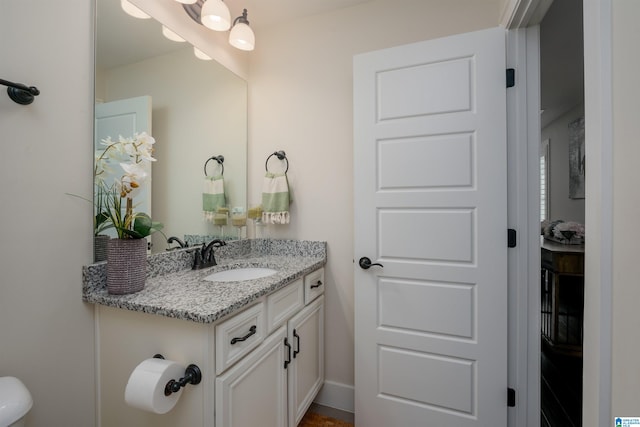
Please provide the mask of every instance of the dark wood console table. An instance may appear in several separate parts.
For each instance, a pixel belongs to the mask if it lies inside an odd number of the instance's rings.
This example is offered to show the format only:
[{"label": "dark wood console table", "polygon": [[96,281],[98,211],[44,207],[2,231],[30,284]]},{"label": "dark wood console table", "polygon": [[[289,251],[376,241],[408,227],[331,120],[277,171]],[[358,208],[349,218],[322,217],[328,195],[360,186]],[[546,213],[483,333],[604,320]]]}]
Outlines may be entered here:
[{"label": "dark wood console table", "polygon": [[584,245],[567,245],[553,242],[541,238],[541,299],[541,327],[542,337],[553,350],[570,355],[582,356],[584,298]]}]

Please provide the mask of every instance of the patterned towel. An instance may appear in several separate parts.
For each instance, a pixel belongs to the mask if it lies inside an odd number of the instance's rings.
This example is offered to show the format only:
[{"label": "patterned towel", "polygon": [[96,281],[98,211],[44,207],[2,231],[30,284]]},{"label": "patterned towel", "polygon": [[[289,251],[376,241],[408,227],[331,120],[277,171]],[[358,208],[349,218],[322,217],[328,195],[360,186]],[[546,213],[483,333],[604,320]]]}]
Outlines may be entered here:
[{"label": "patterned towel", "polygon": [[291,201],[288,180],[286,174],[275,174],[267,172],[263,181],[262,204],[263,211],[262,216],[262,221],[267,224],[288,224],[290,220],[289,207]]},{"label": "patterned towel", "polygon": [[203,208],[204,218],[209,221],[213,222],[215,214],[218,208],[226,205],[224,182],[222,175],[217,175],[215,176],[205,178],[202,198],[203,202]]}]

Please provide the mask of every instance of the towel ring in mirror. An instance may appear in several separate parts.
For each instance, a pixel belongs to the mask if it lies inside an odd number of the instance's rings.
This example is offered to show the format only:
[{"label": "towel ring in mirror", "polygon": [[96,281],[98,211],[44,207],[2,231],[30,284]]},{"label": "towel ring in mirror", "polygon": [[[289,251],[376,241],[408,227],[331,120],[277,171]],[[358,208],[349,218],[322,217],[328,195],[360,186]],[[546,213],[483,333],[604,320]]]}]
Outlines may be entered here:
[{"label": "towel ring in mirror", "polygon": [[280,161],[284,160],[286,163],[286,168],[284,172],[285,174],[288,172],[289,164],[288,160],[284,151],[280,150],[273,153],[267,157],[265,164],[265,168],[267,172],[269,172],[268,165],[268,163],[271,157],[276,156]]},{"label": "towel ring in mirror", "polygon": [[204,167],[204,173],[207,178],[207,165],[209,161],[214,160],[220,165],[221,169],[221,175],[225,174],[224,173],[224,167],[223,162],[224,164],[224,156],[222,155],[217,155],[219,156],[214,156],[210,158],[205,162]]}]

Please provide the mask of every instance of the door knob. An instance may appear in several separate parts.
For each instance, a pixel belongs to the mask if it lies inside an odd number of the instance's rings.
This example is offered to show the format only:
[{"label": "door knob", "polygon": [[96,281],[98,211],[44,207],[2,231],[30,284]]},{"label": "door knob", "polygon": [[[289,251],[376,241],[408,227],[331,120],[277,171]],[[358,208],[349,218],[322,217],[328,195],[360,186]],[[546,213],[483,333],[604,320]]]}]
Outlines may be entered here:
[{"label": "door knob", "polygon": [[372,263],[370,259],[367,257],[361,257],[359,261],[359,266],[363,269],[368,269],[372,266],[378,266],[383,267],[383,265],[379,263]]}]

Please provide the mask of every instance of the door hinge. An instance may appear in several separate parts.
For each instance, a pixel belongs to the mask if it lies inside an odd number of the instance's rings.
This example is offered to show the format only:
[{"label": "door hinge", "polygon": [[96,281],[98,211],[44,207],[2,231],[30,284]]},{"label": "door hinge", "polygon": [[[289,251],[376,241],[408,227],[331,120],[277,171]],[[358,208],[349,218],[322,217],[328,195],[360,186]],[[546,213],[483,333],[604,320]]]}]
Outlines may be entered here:
[{"label": "door hinge", "polygon": [[515,229],[508,229],[508,240],[507,245],[508,243],[508,248],[512,248],[516,247],[517,243],[517,234]]},{"label": "door hinge", "polygon": [[506,71],[506,86],[507,88],[514,87],[515,85],[515,69],[513,68],[507,68]]},{"label": "door hinge", "polygon": [[508,388],[507,391],[508,391],[507,398],[507,406],[510,407],[515,407],[516,403],[516,393],[515,389],[511,388]]}]

